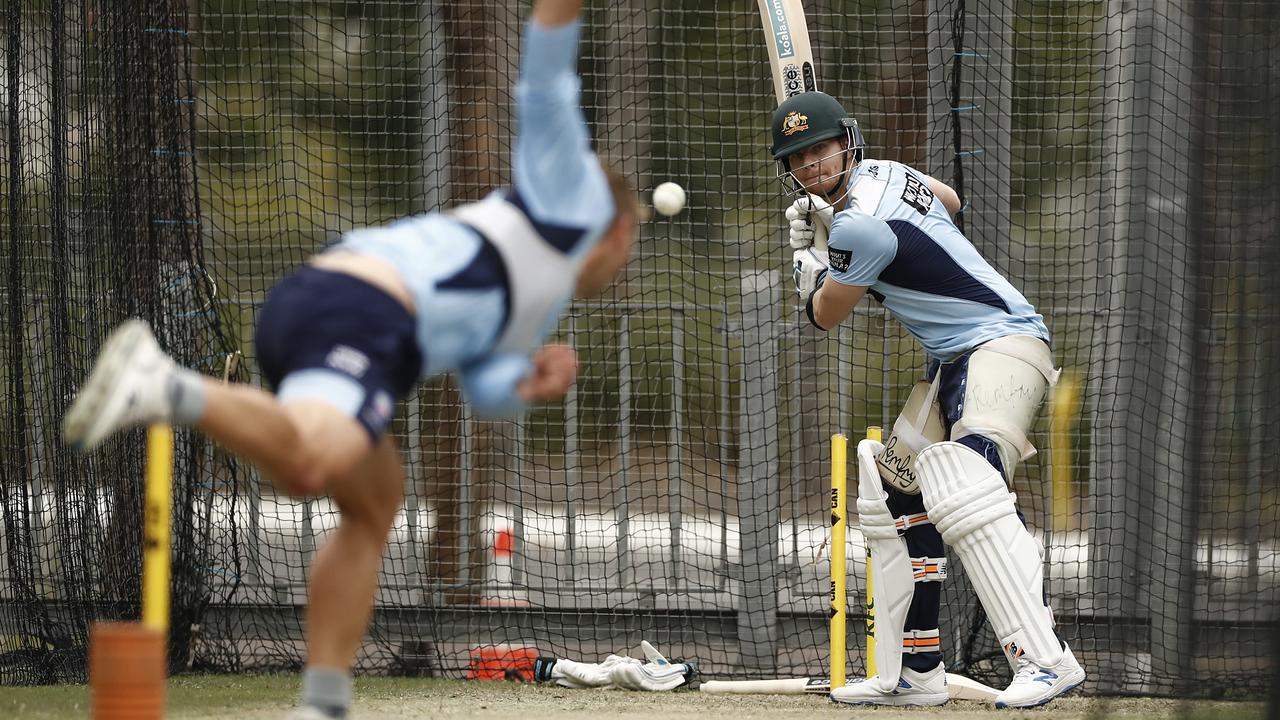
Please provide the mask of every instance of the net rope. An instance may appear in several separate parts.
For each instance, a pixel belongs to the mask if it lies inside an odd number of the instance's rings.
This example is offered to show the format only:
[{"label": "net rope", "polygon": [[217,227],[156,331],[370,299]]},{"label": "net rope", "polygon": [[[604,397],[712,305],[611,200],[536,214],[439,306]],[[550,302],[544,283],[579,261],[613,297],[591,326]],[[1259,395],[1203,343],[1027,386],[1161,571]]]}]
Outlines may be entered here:
[{"label": "net rope", "polygon": [[[820,85],[859,118],[872,158],[903,161],[954,186],[965,206],[958,221],[978,249],[1046,316],[1058,362],[1082,378],[1064,506],[1051,493],[1046,414],[1033,437],[1042,450],[1012,481],[1027,521],[1047,549],[1046,589],[1064,637],[1091,673],[1090,692],[1261,696],[1268,683],[1269,632],[1280,597],[1276,284],[1280,185],[1278,12],[1271,2],[1145,4],[1098,0],[820,0],[806,3]],[[556,336],[579,347],[582,374],[572,395],[513,424],[476,421],[449,378],[425,382],[392,425],[407,462],[406,500],[384,559],[376,617],[357,662],[359,672],[466,676],[478,647],[506,644],[579,660],[638,650],[641,638],[721,679],[826,674],[828,435],[890,425],[926,360],[912,338],[870,300],[830,336],[809,328],[791,289],[781,191],[766,149],[773,93],[756,5],[639,1],[588,9],[581,61],[584,109],[599,151],[645,192],[670,179],[689,190],[685,212],[643,224],[637,253],[611,294],[575,304]],[[0,380],[0,685],[82,681],[89,621],[138,616],[143,434],[124,434],[90,456],[71,453],[58,441],[61,417],[106,333],[125,316],[146,317],[170,354],[211,375],[260,384],[251,339],[256,312],[274,281],[349,230],[477,199],[509,181],[522,2],[11,0],[5,3]],[[329,500],[290,501],[224,452],[180,432],[175,477],[173,669],[238,671],[300,668],[306,567],[338,517]],[[957,561],[943,601],[943,645],[951,670],[1003,685],[1010,673]],[[864,567],[861,537],[850,517],[848,674],[863,669]]]}]

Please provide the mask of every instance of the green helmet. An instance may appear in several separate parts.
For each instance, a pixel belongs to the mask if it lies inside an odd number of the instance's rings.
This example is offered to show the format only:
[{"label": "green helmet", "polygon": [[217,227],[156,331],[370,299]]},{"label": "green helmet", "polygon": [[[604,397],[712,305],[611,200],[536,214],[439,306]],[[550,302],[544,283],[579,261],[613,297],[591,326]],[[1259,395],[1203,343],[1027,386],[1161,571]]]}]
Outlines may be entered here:
[{"label": "green helmet", "polygon": [[863,139],[856,122],[833,97],[818,91],[809,91],[792,96],[779,105],[773,114],[771,126],[773,140],[771,150],[774,159],[782,161],[791,154],[824,140],[844,136],[849,137],[851,150],[855,151],[855,158],[860,160]]}]

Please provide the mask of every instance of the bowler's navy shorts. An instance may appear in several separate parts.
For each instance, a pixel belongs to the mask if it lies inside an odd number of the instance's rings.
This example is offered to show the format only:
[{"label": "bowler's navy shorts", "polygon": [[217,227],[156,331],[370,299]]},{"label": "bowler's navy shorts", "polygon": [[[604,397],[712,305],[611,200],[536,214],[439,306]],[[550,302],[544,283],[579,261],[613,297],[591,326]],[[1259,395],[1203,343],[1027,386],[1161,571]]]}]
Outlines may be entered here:
[{"label": "bowler's navy shorts", "polygon": [[352,276],[305,266],[272,288],[259,314],[255,338],[259,365],[282,403],[301,398],[322,400],[350,415],[369,433],[375,445],[385,431],[396,405],[406,397],[418,379],[423,362],[416,338],[416,319],[399,301],[371,284]]}]

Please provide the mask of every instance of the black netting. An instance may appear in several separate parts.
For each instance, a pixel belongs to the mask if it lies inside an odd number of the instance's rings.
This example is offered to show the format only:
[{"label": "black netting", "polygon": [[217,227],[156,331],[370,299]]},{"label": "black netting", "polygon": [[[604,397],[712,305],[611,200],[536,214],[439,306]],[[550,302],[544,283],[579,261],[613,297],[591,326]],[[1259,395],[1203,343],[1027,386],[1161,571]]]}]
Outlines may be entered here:
[{"label": "black netting", "polygon": [[[2,431],[0,569],[0,684],[84,680],[87,622],[94,618],[136,618],[139,613],[143,460],[139,433],[128,434],[90,456],[71,454],[60,441],[61,416],[107,331],[128,315],[148,318],[166,346],[185,364],[215,373],[221,362],[223,347],[205,258],[195,163],[194,111],[185,10],[162,3],[10,2],[6,6],[3,278],[4,298]],[[207,446],[185,433],[178,438],[175,486],[174,573],[172,655],[175,667],[189,659],[191,628],[210,598],[208,518],[199,513],[228,467],[213,473]]]},{"label": "black netting", "polygon": [[[1046,316],[1058,360],[1081,379],[1068,477],[1053,485],[1045,453],[1023,465],[1014,484],[1023,512],[1047,548],[1047,589],[1064,636],[1090,671],[1090,691],[1162,694],[1260,694],[1269,679],[1269,631],[1280,594],[1276,284],[1280,186],[1278,15],[1271,2],[1063,2],[1052,0],[807,2],[820,83],[860,119],[872,157],[908,162],[958,189],[965,234]],[[575,658],[631,651],[646,637],[672,656],[696,658],[707,676],[767,677],[826,674],[828,436],[891,423],[925,361],[915,342],[872,301],[828,337],[808,327],[790,291],[781,198],[766,148],[772,89],[756,3],[638,1],[590,9],[582,56],[584,99],[598,149],[645,191],[670,178],[690,190],[688,210],[644,225],[638,254],[611,295],[576,305],[558,335],[580,348],[583,374],[571,397],[514,425],[474,420],[449,379],[428,382],[394,424],[409,469],[408,497],[386,556],[377,616],[357,665],[365,672],[464,674],[476,648],[503,643]],[[247,358],[232,377],[259,383],[250,337],[257,308],[274,281],[346,230],[475,199],[508,181],[522,3],[232,0],[7,2],[4,51],[3,317],[0,485],[0,684],[82,678],[88,619],[137,615],[142,437],[131,433],[88,457],[69,454],[58,441],[60,417],[107,329],[128,315],[146,316],[180,361],[220,377],[237,349]],[[300,667],[306,565],[337,517],[329,501],[292,502],[211,446],[181,435],[175,498],[174,665],[226,671]],[[953,669],[999,684],[1009,670],[956,562],[944,601],[944,646]],[[863,541],[851,527],[849,674],[863,671]],[[1048,449],[1047,416],[1034,440]]]}]

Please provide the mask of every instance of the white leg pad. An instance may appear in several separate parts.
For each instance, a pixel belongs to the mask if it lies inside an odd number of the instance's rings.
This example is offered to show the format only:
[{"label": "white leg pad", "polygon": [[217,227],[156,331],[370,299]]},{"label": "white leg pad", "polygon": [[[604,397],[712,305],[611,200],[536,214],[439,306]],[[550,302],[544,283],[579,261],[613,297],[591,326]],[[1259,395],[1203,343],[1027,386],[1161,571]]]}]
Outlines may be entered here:
[{"label": "white leg pad", "polygon": [[904,626],[914,591],[914,579],[912,562],[904,539],[887,504],[888,495],[883,488],[875,460],[885,447],[877,441],[861,440],[857,447],[859,485],[857,505],[860,526],[871,555],[871,578],[875,593],[876,681],[883,692],[890,693],[897,687],[901,671],[904,646]]},{"label": "white leg pad", "polygon": [[1007,490],[1002,475],[972,449],[954,442],[935,443],[919,455],[916,466],[925,506],[945,542],[955,548],[1011,662],[1023,653],[1041,666],[1056,665],[1064,653],[1054,632],[1051,614],[1043,601],[1043,567],[1037,543],[1016,514],[1015,496]]}]

